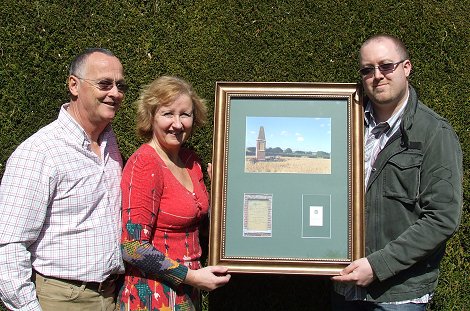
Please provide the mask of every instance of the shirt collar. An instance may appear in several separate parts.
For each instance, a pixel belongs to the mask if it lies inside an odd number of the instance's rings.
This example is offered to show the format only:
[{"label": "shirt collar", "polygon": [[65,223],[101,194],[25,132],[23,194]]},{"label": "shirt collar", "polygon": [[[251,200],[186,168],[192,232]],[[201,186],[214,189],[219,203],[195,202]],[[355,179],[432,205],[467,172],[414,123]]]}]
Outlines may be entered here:
[{"label": "shirt collar", "polygon": [[[62,125],[66,129],[70,136],[69,137],[71,141],[75,141],[79,143],[83,148],[88,148],[90,144],[89,138],[87,134],[80,124],[67,112],[68,106],[69,108],[70,102],[62,105],[59,113],[58,120]],[[111,124],[108,124],[99,137],[100,143],[103,147],[106,146],[107,141],[111,132]]]},{"label": "shirt collar", "polygon": [[[384,123],[388,124],[388,128],[394,128],[399,120],[401,120],[405,108],[408,102],[409,95],[409,91],[408,94],[399,110],[394,113],[387,121],[383,122]],[[373,113],[373,109],[372,102],[369,100],[366,105],[366,107],[364,111],[364,120],[366,127],[374,127],[378,125],[375,120]]]}]

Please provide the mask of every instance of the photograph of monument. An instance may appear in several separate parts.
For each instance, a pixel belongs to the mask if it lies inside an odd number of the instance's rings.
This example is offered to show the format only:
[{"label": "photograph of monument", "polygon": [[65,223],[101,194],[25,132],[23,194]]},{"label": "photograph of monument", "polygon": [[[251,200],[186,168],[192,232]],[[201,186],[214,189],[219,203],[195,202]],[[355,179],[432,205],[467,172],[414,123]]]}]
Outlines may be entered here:
[{"label": "photograph of monument", "polygon": [[256,161],[265,161],[266,141],[265,137],[264,128],[265,127],[261,126],[259,132],[258,137],[256,141]]},{"label": "photograph of monument", "polygon": [[246,117],[245,169],[245,172],[260,173],[280,173],[331,174],[331,118],[311,118],[289,117]]}]

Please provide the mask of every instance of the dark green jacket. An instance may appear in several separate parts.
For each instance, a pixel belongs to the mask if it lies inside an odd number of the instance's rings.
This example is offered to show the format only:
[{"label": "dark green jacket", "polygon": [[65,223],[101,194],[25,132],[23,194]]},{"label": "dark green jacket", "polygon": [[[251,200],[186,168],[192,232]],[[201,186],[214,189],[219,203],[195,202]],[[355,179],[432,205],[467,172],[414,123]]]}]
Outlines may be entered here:
[{"label": "dark green jacket", "polygon": [[366,228],[366,255],[377,278],[367,289],[367,299],[380,302],[399,301],[421,297],[427,293],[433,292],[437,284],[439,269],[439,263],[444,254],[446,242],[456,230],[460,221],[462,206],[462,154],[458,138],[448,122],[419,101],[415,90],[410,86],[410,95],[399,130],[392,136],[376,159],[366,190],[365,206]]}]

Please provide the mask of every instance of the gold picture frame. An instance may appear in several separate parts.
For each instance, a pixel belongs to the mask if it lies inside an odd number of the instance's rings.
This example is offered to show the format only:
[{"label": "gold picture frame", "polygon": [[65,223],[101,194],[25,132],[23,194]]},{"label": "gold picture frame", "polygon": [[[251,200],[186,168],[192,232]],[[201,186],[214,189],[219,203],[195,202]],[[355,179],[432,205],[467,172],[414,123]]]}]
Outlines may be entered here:
[{"label": "gold picture frame", "polygon": [[209,264],[227,266],[230,273],[262,273],[285,274],[335,275],[353,261],[364,256],[364,237],[363,120],[362,97],[358,85],[353,83],[256,82],[216,82],[214,119],[213,160],[209,248]]}]

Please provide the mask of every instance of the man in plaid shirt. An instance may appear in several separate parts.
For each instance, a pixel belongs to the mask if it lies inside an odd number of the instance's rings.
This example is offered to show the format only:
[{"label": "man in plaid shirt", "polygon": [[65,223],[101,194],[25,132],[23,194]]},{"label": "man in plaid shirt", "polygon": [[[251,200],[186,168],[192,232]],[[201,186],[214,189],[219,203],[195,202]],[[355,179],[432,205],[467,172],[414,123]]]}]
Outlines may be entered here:
[{"label": "man in plaid shirt", "polygon": [[57,119],[34,134],[20,145],[9,158],[0,188],[0,296],[5,305],[12,310],[114,310],[115,278],[124,271],[120,248],[120,185],[122,162],[115,136],[110,124],[123,101],[127,87],[124,81],[123,67],[119,59],[106,49],[95,48],[78,55],[71,64],[68,82],[70,102],[62,105]]}]

